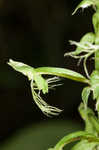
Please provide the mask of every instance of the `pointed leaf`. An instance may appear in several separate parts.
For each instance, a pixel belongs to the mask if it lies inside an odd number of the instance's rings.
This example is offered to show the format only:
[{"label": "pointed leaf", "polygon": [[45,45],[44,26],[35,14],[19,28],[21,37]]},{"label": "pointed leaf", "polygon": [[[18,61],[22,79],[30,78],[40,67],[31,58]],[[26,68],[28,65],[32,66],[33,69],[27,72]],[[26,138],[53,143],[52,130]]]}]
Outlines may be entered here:
[{"label": "pointed leaf", "polygon": [[71,70],[62,68],[48,67],[41,67],[34,70],[40,74],[54,75],[57,76],[66,78],[71,79],[76,81],[85,83],[89,83],[89,80],[87,79],[82,75],[81,74]]}]

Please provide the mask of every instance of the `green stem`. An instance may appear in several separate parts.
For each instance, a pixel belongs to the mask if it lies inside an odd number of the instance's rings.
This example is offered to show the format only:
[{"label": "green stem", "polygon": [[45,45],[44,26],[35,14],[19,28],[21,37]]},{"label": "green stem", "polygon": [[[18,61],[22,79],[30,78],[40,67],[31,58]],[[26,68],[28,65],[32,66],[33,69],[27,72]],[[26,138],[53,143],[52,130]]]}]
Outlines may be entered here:
[{"label": "green stem", "polygon": [[[99,45],[99,1],[97,0],[96,5],[96,12],[93,16],[93,23],[95,34],[95,44],[98,45]],[[99,51],[95,52],[95,69],[98,70],[99,70]]]},{"label": "green stem", "polygon": [[[95,70],[98,70],[99,72],[99,50],[95,52]],[[95,44],[98,45],[99,45],[99,31],[97,31],[96,34]],[[98,14],[99,16],[99,13]]]},{"label": "green stem", "polygon": [[92,123],[99,134],[99,123],[97,119],[96,120],[95,116],[90,116],[89,118]]},{"label": "green stem", "polygon": [[95,55],[95,70],[99,70],[99,52],[96,52]]}]

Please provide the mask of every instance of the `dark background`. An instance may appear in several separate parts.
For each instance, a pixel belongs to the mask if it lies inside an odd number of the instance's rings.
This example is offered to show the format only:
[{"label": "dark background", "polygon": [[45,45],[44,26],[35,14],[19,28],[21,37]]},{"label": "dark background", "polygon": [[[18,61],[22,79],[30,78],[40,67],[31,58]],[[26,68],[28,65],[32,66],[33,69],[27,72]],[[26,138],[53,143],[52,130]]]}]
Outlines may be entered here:
[{"label": "dark background", "polygon": [[[92,30],[91,20],[91,16],[93,12],[90,9],[84,13],[81,10],[75,14],[75,16],[71,15],[74,9],[80,1],[80,0],[24,0],[0,0],[0,137],[1,141],[5,140],[15,132],[19,129],[24,127],[27,125],[33,124],[45,121],[57,119],[68,120],[72,119],[73,120],[79,121],[80,117],[77,111],[77,108],[81,100],[81,91],[84,86],[83,84],[72,81],[65,79],[62,80],[63,86],[57,87],[55,91],[51,91],[48,95],[45,96],[45,100],[50,104],[64,110],[58,117],[48,118],[44,115],[34,103],[32,105],[32,97],[30,89],[29,83],[26,77],[15,71],[7,65],[9,58],[25,63],[34,67],[45,66],[52,66],[68,68],[84,74],[82,65],[78,67],[76,66],[77,62],[69,57],[64,58],[64,53],[68,51],[73,50],[75,48],[70,46],[68,40],[79,40],[85,33]],[[91,69],[91,65],[89,65],[89,69]]]}]

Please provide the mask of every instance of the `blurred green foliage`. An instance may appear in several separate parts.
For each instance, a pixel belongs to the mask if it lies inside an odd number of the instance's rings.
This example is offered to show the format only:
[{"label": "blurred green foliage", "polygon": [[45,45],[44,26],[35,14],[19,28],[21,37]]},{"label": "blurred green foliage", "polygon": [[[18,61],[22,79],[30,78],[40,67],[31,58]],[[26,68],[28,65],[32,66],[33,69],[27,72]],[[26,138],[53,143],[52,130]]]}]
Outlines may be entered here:
[{"label": "blurred green foliage", "polygon": [[[9,138],[0,146],[0,150],[33,150],[46,150],[50,147],[53,147],[61,138],[67,134],[78,130],[82,128],[81,125],[76,122],[70,121],[65,121],[59,120],[61,121],[54,121],[46,122],[48,121],[41,123],[25,127],[24,129],[21,129],[14,134]],[[64,150],[69,150],[71,146],[72,145],[68,145]]]}]

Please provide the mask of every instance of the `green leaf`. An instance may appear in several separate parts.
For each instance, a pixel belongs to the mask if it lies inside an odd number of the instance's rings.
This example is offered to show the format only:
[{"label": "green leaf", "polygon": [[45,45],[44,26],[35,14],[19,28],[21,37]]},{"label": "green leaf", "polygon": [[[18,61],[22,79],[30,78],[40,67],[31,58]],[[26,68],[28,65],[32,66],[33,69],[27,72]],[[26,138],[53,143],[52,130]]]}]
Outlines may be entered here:
[{"label": "green leaf", "polygon": [[91,144],[91,140],[93,142],[99,142],[99,140],[96,136],[92,136],[94,135],[87,132],[81,131],[78,132],[75,132],[68,135],[64,137],[58,142],[54,148],[56,150],[62,150],[63,148],[63,147],[72,142],[80,140],[89,140]]},{"label": "green leaf", "polygon": [[93,150],[98,144],[99,146],[99,143],[95,142],[88,142],[87,140],[83,140],[81,141],[74,146],[71,150]]},{"label": "green leaf", "polygon": [[81,2],[76,8],[72,14],[73,16],[79,8],[80,8],[84,9],[89,7],[90,6],[95,5],[95,2],[92,0],[85,0],[81,1]]},{"label": "green leaf", "polygon": [[76,81],[85,83],[89,83],[89,80],[87,79],[82,75],[81,74],[68,69],[61,68],[49,67],[42,67],[35,69],[36,72],[40,74],[54,75],[57,76],[66,78],[71,79]]},{"label": "green leaf", "polygon": [[82,92],[82,99],[84,103],[86,109],[88,103],[88,99],[91,91],[90,87],[85,87]]}]

